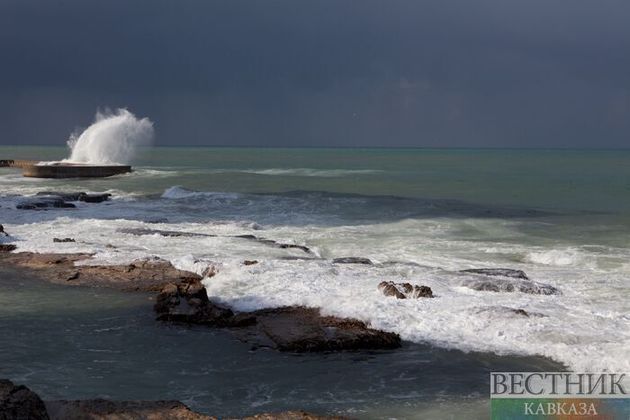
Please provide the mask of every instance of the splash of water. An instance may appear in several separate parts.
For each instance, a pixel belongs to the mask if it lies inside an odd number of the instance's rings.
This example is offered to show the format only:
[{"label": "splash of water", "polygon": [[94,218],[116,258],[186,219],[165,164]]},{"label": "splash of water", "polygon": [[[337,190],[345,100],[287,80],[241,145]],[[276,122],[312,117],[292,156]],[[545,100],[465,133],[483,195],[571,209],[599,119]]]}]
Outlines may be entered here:
[{"label": "splash of water", "polygon": [[103,112],[97,112],[94,123],[86,129],[79,135],[75,134],[71,135],[67,143],[71,151],[70,157],[64,160],[66,162],[96,164],[129,164],[133,159],[139,147],[150,146],[153,140],[154,131],[152,122],[147,118],[138,119],[134,114],[125,109],[119,109],[114,112],[109,111]]}]

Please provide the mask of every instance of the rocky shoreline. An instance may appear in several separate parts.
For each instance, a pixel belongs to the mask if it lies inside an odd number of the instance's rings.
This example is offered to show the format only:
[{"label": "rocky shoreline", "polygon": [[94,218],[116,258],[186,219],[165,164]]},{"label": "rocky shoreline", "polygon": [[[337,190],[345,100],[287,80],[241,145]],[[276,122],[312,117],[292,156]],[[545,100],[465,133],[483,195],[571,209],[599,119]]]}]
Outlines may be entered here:
[{"label": "rocky shoreline", "polygon": [[[115,419],[136,420],[166,419],[181,420],[215,420],[219,417],[202,414],[194,411],[181,402],[170,400],[148,401],[114,401],[101,399],[85,400],[62,400],[44,401],[33,391],[22,385],[17,385],[8,380],[0,379],[0,420],[65,420],[70,419],[111,420]],[[328,416],[321,416],[303,411],[287,411],[278,413],[266,413],[245,417],[244,420],[342,420],[346,417]]]}]

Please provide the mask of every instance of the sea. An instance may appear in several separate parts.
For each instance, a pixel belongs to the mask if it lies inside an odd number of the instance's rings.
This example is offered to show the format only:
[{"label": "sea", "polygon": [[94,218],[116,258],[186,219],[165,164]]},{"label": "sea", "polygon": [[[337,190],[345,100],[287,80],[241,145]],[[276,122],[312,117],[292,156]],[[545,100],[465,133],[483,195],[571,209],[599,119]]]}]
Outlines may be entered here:
[{"label": "sea", "polygon": [[[0,375],[30,386],[48,398],[178,399],[203,412],[221,416],[235,416],[294,408],[366,418],[487,418],[489,371],[564,370],[602,372],[630,372],[630,150],[448,149],[193,148],[155,147],[141,150],[132,173],[101,179],[24,179],[16,169],[0,168],[0,222],[20,251],[94,253],[90,264],[119,264],[141,258],[163,257],[179,268],[201,273],[212,264],[219,273],[204,282],[210,298],[240,311],[288,305],[319,307],[325,314],[362,319],[374,328],[399,333],[405,343],[402,350],[315,355],[282,354],[268,350],[252,350],[220,330],[174,327],[155,323],[147,295],[55,286],[28,279],[7,266],[0,269]],[[475,268],[507,268],[524,271],[534,285],[558,289],[557,295],[471,289],[480,276],[460,271]],[[101,204],[79,203],[75,209],[20,210],[15,207],[27,197],[45,191],[110,192],[113,198]],[[64,147],[0,146],[0,159],[59,160],[69,155]],[[430,286],[435,298],[399,299],[385,296],[376,288],[382,280]],[[197,236],[136,235],[139,228],[201,234]],[[242,234],[310,248],[276,248],[264,242],[242,239]],[[334,258],[367,257],[373,265],[332,263]],[[55,243],[53,238],[74,238],[77,242]],[[244,265],[243,260],[258,260],[258,265]],[[500,286],[502,278],[487,278]]]}]

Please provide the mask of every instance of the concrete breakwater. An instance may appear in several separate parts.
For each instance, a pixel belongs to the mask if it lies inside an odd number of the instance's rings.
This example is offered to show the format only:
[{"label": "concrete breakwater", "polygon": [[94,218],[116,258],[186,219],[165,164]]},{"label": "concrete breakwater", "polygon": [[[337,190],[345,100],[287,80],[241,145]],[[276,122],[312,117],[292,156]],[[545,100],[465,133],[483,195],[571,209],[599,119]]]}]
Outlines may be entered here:
[{"label": "concrete breakwater", "polygon": [[43,164],[38,161],[28,160],[0,160],[0,167],[11,167],[22,169],[22,173],[25,177],[48,178],[64,178],[107,177],[119,174],[131,172],[132,170],[131,166],[125,165],[98,165],[80,164],[60,162],[52,162]]}]

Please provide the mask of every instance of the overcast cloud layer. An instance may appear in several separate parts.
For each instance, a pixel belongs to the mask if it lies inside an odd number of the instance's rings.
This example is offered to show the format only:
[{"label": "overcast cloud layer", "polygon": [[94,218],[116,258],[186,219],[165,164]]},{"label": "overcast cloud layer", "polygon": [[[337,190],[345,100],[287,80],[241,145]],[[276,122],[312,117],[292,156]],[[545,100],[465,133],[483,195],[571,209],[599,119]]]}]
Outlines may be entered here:
[{"label": "overcast cloud layer", "polygon": [[630,0],[378,0],[248,0],[117,0],[101,1],[75,0],[0,0],[0,144],[63,144],[73,129],[90,124],[97,107],[125,107],[154,121],[159,145],[379,146],[474,147],[630,147]]}]

